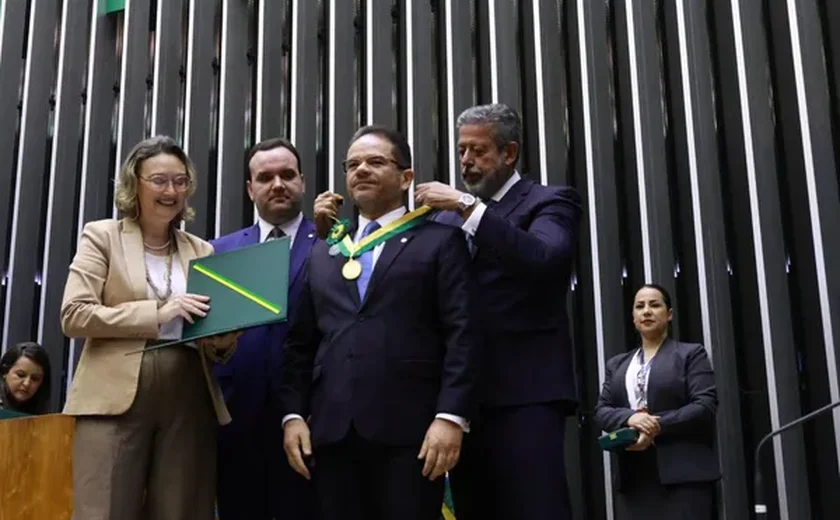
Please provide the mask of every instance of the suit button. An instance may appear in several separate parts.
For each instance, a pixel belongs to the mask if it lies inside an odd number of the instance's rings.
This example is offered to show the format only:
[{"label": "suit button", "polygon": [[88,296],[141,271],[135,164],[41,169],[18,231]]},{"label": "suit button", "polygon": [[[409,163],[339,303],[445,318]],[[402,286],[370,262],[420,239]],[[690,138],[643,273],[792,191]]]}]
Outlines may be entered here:
[{"label": "suit button", "polygon": [[365,320],[365,316],[364,315],[360,315],[358,319],[359,322],[363,322]]},{"label": "suit button", "polygon": [[351,359],[354,357],[354,354],[351,350],[350,352],[348,352],[347,356],[350,360]]}]

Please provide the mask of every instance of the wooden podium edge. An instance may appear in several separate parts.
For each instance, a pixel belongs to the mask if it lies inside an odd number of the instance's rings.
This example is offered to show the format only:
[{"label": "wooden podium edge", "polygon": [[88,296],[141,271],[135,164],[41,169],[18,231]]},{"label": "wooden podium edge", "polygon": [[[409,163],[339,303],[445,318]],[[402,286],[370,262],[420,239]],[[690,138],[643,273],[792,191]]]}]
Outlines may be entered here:
[{"label": "wooden podium edge", "polygon": [[72,480],[72,452],[75,417],[63,414],[51,414],[0,420],[0,475],[4,481],[0,489],[0,520],[21,520],[36,519],[69,520],[72,514],[73,503]]}]

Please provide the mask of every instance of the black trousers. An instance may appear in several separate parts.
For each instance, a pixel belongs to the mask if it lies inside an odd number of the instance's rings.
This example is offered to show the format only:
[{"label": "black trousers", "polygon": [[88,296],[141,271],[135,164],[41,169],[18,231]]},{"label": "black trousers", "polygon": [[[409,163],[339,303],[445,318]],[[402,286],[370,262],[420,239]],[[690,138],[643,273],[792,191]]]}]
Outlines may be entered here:
[{"label": "black trousers", "polygon": [[444,477],[433,482],[422,476],[423,461],[416,458],[421,447],[395,447],[385,446],[362,439],[352,430],[344,440],[336,444],[317,447],[314,451],[314,467],[312,472],[315,488],[320,520],[440,520],[444,488]]},{"label": "black trousers", "polygon": [[564,442],[566,414],[564,408],[555,402],[521,406],[486,409],[481,412],[479,421],[465,437],[461,460],[450,475],[456,516],[458,520],[507,520],[512,519],[545,520],[565,520],[572,519],[565,471]]},{"label": "black trousers", "polygon": [[[218,447],[217,502],[219,520],[314,520],[314,485],[291,469],[282,446],[282,429],[271,420],[256,422],[251,428],[235,429],[234,423],[220,428]],[[236,421],[236,410],[229,406],[231,413]]]}]

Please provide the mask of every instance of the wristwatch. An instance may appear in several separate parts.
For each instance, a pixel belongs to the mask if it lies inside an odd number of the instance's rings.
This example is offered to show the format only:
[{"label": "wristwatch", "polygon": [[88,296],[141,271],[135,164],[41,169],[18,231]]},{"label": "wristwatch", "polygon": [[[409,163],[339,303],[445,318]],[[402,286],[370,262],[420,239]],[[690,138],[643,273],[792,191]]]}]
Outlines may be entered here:
[{"label": "wristwatch", "polygon": [[458,200],[458,211],[462,213],[476,204],[477,200],[476,197],[468,193],[462,193]]}]

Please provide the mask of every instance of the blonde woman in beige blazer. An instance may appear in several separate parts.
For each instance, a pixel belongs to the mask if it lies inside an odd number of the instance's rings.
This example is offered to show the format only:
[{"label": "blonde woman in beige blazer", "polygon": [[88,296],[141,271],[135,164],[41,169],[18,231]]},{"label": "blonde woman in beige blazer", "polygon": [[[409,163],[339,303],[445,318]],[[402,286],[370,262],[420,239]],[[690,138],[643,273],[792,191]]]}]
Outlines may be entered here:
[{"label": "blonde woman in beige blazer", "polygon": [[179,520],[212,519],[214,515],[216,456],[216,425],[231,422],[219,387],[211,371],[212,363],[227,360],[235,347],[237,333],[201,341],[199,345],[167,347],[130,355],[126,354],[180,336],[183,323],[205,315],[211,305],[206,296],[186,294],[186,274],[189,260],[213,254],[212,245],[178,228],[181,221],[192,216],[186,201],[195,190],[196,174],[189,158],[170,137],[155,137],[136,144],[121,168],[114,202],[125,218],[86,223],[68,274],[61,312],[62,327],[67,336],[85,338],[84,347],[63,412],[77,417],[74,439],[74,520]]}]

